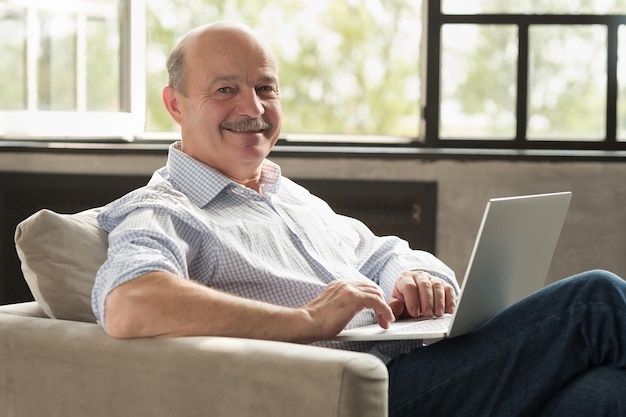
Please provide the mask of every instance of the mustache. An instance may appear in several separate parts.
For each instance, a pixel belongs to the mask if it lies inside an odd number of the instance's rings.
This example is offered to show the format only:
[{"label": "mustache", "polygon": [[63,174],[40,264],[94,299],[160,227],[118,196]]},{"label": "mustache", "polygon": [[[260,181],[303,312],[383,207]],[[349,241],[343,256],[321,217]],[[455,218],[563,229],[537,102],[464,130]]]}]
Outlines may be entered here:
[{"label": "mustache", "polygon": [[223,122],[220,126],[223,129],[239,132],[256,131],[260,131],[269,129],[273,126],[261,118],[248,118],[244,119]]}]

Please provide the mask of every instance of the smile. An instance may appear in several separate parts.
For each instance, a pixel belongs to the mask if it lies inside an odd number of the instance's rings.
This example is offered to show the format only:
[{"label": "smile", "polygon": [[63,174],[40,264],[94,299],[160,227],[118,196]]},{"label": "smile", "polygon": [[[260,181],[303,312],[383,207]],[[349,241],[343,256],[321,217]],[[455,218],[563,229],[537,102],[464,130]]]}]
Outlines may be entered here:
[{"label": "smile", "polygon": [[225,130],[236,133],[260,133],[264,131],[265,130],[258,130],[240,129],[230,129],[226,128]]}]

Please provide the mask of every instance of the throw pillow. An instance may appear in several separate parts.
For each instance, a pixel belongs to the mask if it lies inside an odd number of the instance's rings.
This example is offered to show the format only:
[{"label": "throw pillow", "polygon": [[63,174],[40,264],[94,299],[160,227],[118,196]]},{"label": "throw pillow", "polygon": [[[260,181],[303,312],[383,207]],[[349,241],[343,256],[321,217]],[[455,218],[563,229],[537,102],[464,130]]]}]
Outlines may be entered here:
[{"label": "throw pillow", "polygon": [[76,321],[97,322],[91,307],[91,293],[97,271],[106,259],[108,246],[107,233],[98,226],[96,217],[100,209],[95,208],[74,214],[59,214],[46,209],[39,211],[20,223],[17,227],[15,235],[16,250],[20,259],[24,277],[35,299],[49,317]]}]

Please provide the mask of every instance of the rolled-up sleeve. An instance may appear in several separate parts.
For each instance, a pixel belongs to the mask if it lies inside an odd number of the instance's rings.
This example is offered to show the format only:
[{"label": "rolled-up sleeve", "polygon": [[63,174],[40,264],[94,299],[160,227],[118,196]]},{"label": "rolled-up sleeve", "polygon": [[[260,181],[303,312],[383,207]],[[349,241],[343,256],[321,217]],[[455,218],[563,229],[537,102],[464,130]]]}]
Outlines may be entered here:
[{"label": "rolled-up sleeve", "polygon": [[434,276],[441,278],[454,287],[457,294],[460,290],[454,271],[434,255],[425,251],[411,249],[406,241],[395,236],[376,236],[362,223],[354,219],[350,219],[352,227],[361,237],[362,244],[357,249],[357,254],[362,260],[361,272],[380,286],[389,301],[396,281],[403,272],[415,270],[424,271]]},{"label": "rolled-up sleeve", "polygon": [[176,218],[165,214],[159,210],[146,208],[139,210],[135,210],[125,215],[116,217],[115,210],[103,210],[99,219],[100,224],[105,228],[112,228],[109,233],[109,248],[106,260],[97,273],[92,293],[92,307],[95,315],[100,323],[104,323],[105,313],[104,309],[106,298],[113,289],[131,280],[151,272],[160,271],[169,272],[187,279],[187,263],[189,244],[177,234]]}]

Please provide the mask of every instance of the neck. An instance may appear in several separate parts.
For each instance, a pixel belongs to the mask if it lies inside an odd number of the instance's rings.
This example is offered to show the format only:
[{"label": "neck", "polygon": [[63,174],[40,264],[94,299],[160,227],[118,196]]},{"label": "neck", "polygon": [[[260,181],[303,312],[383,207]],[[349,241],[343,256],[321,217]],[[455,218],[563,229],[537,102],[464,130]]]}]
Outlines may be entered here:
[{"label": "neck", "polygon": [[258,172],[256,172],[252,175],[240,175],[242,176],[236,175],[232,175],[232,173],[224,173],[224,175],[233,181],[243,186],[253,190],[260,193],[261,169],[259,168]]}]

